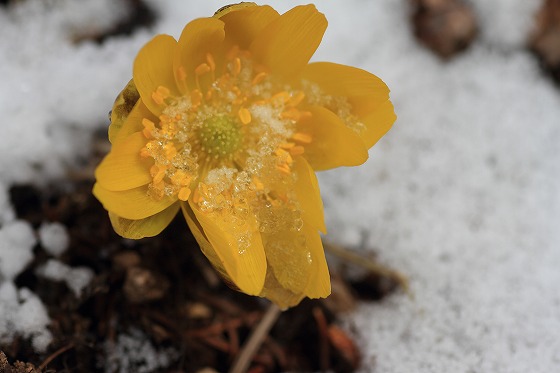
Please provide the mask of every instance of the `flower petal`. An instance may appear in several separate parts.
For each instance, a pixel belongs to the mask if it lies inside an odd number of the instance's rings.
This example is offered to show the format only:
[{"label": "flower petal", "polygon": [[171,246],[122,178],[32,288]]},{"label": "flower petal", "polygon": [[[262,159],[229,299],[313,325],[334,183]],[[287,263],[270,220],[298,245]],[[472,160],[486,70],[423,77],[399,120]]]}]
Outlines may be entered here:
[{"label": "flower petal", "polygon": [[248,49],[251,43],[269,23],[280,17],[279,13],[270,6],[258,6],[252,5],[230,10],[226,13],[217,17],[225,23],[226,40],[226,44],[231,45],[237,45],[242,49]]},{"label": "flower petal", "polygon": [[115,122],[114,126],[113,121],[109,127],[109,140],[114,145],[136,132],[142,131],[144,128],[141,121],[146,118],[153,122],[158,122],[157,117],[153,115],[144,103],[142,99],[139,99],[132,110],[127,116],[125,121],[121,123]]},{"label": "flower petal", "polygon": [[150,166],[154,163],[152,158],[147,159],[140,156],[140,151],[146,144],[146,139],[141,132],[136,132],[124,140],[113,146],[112,150],[103,160],[96,170],[95,175],[96,179],[100,186],[108,190],[115,191],[121,191],[135,188],[149,183],[153,180],[149,172]]},{"label": "flower petal", "polygon": [[368,158],[367,149],[359,135],[344,124],[340,118],[329,110],[319,106],[315,106],[308,109],[311,113],[311,117],[298,123],[298,131],[311,135],[312,139],[311,143],[305,145],[305,152],[303,155],[314,170],[324,170],[342,166],[355,166],[364,163]]},{"label": "flower petal", "polygon": [[325,297],[330,294],[330,278],[319,233],[316,228],[305,222],[301,230],[284,229],[272,234],[263,234],[263,240],[269,267],[278,283],[283,290],[274,285],[274,280],[271,284],[272,288],[265,286],[264,295],[277,303],[279,297],[275,297],[275,293],[286,294],[293,294],[289,299],[297,304],[304,295],[314,298]]},{"label": "flower petal", "polygon": [[309,249],[311,264],[309,281],[304,291],[306,296],[310,298],[324,298],[331,294],[330,276],[320,235],[314,227],[304,226],[304,230],[306,237],[307,245]]},{"label": "flower petal", "polygon": [[314,5],[297,6],[268,24],[251,44],[250,49],[257,61],[261,62],[275,73],[290,77],[299,72],[304,68],[316,50],[320,43],[327,26],[327,21],[323,14],[318,12]]},{"label": "flower petal", "polygon": [[109,212],[109,218],[116,233],[123,237],[131,239],[140,239],[146,237],[152,237],[157,235],[163,231],[166,228],[176,215],[180,207],[180,203],[174,203],[173,205],[154,215],[146,218],[145,219],[133,220],[123,218],[112,212]]},{"label": "flower petal", "polygon": [[126,219],[137,220],[147,218],[160,212],[167,208],[177,201],[177,198],[165,197],[160,200],[156,200],[149,195],[147,185],[136,188],[123,191],[110,191],[104,188],[97,182],[93,189],[93,193],[97,199],[101,202],[106,210]]},{"label": "flower petal", "polygon": [[168,89],[171,95],[178,95],[179,92],[176,86],[173,71],[173,57],[177,46],[177,42],[172,36],[163,34],[156,36],[143,47],[139,52],[134,62],[133,69],[133,80],[144,103],[152,113],[159,117],[164,106],[155,102],[152,96],[158,87],[162,86]]},{"label": "flower petal", "polygon": [[259,230],[255,217],[251,215],[244,219],[243,227],[236,223],[233,214],[226,212],[202,212],[197,205],[189,201],[191,207],[197,220],[201,226],[205,235],[219,257],[228,275],[242,292],[251,295],[258,295],[261,291],[264,283],[267,267],[267,263]]},{"label": "flower petal", "polygon": [[308,224],[326,234],[326,228],[324,220],[323,207],[317,178],[313,170],[304,157],[299,156],[294,159],[292,167],[293,172],[297,175],[297,180],[294,186],[294,190],[301,206],[302,214],[302,219]]},{"label": "flower petal", "polygon": [[[210,17],[196,19],[188,23],[184,28],[179,39],[178,46],[173,59],[174,74],[177,85],[185,95],[188,91],[188,87],[196,88],[195,70],[201,63],[207,63],[207,54],[217,54],[221,53],[220,48],[225,37],[224,24],[221,20]],[[215,61],[219,62],[222,59],[214,57]]]},{"label": "flower petal", "polygon": [[366,129],[361,135],[362,138],[367,148],[372,147],[392,126],[396,119],[393,104],[388,99],[374,111],[362,119],[362,121],[366,127]]},{"label": "flower petal", "polygon": [[117,97],[113,105],[110,115],[110,119],[111,123],[108,132],[109,141],[112,143],[115,136],[121,129],[129,115],[138,102],[140,97],[133,80],[131,79]]},{"label": "flower petal", "polygon": [[352,114],[362,117],[373,111],[389,99],[389,89],[385,83],[378,77],[364,70],[349,66],[325,62],[318,62],[307,65],[302,73],[302,79],[317,83],[326,94],[336,96],[342,96],[347,98],[352,107]]}]

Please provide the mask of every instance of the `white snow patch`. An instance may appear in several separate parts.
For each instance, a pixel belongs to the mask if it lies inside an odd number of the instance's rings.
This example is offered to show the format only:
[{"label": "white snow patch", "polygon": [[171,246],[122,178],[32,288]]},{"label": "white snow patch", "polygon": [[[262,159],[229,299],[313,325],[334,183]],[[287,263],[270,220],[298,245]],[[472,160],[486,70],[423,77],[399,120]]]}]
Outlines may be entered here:
[{"label": "white snow patch", "polygon": [[63,252],[67,250],[69,243],[69,236],[65,226],[63,224],[56,222],[51,223],[45,222],[40,226],[38,231],[39,239],[42,246],[48,253],[56,257],[60,256]]},{"label": "white snow patch", "polygon": [[84,267],[77,267],[73,268],[55,259],[49,259],[45,264],[37,269],[37,274],[53,281],[64,281],[69,288],[73,291],[76,297],[80,297],[83,289],[89,284],[94,276],[94,272],[90,268]]},{"label": "white snow patch", "polygon": [[36,239],[33,231],[31,227],[27,222],[21,221],[15,221],[7,224],[0,228],[0,280],[13,280],[31,261],[33,257],[32,249],[36,243]]},{"label": "white snow patch", "polygon": [[116,343],[107,342],[105,347],[107,358],[105,362],[105,372],[110,373],[116,372],[121,373],[135,372],[140,373],[148,373],[169,366],[178,356],[178,352],[173,349],[156,350],[146,335],[139,330],[134,329],[128,334],[120,334],[117,339]]},{"label": "white snow patch", "polygon": [[7,281],[0,284],[0,343],[9,343],[16,334],[21,335],[32,340],[33,348],[39,352],[44,352],[52,340],[52,336],[47,327],[50,321],[46,310],[38,297],[26,288],[18,290],[12,282]]}]

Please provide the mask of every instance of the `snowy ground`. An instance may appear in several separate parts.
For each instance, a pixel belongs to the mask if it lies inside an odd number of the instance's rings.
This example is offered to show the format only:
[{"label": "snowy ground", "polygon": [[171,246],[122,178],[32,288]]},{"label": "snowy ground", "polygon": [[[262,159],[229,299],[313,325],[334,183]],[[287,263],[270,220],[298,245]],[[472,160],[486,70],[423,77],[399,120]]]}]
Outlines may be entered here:
[{"label": "snowy ground", "polygon": [[[317,1],[317,7],[327,15],[330,26],[315,60],[328,60],[362,67],[381,76],[392,90],[398,121],[386,137],[370,152],[370,159],[363,167],[331,171],[320,176],[331,239],[352,246],[375,247],[381,261],[409,275],[414,299],[398,294],[379,304],[363,305],[346,322],[359,330],[365,356],[363,372],[550,373],[560,369],[560,229],[560,91],[541,73],[534,58],[523,47],[540,0],[472,0],[481,22],[481,35],[470,51],[444,65],[411,37],[405,0]],[[118,37],[99,45],[91,43],[71,44],[71,38],[78,33],[109,27],[123,11],[113,0],[27,0],[10,10],[0,7],[0,110],[3,120],[0,147],[0,339],[8,338],[16,330],[33,337],[37,349],[44,348],[49,339],[47,315],[38,298],[27,289],[16,289],[11,281],[30,260],[37,237],[52,248],[52,267],[61,268],[55,258],[64,248],[64,233],[53,234],[50,224],[36,233],[24,222],[16,221],[6,191],[15,182],[43,182],[61,177],[67,168],[87,156],[87,144],[92,131],[106,125],[106,115],[117,92],[130,78],[132,60],[140,46],[155,33],[163,32],[178,36],[185,22],[195,17],[209,15],[227,1],[149,1],[161,17],[151,30],[141,30],[128,37]],[[269,2],[283,11],[303,1],[278,0]],[[88,273],[66,267],[65,271],[83,282]]]}]

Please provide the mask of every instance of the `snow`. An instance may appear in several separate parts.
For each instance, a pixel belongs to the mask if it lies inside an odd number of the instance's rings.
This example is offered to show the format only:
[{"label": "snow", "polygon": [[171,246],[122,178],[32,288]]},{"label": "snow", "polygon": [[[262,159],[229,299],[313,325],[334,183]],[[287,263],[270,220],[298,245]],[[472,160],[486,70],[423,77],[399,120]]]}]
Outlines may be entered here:
[{"label": "snow", "polygon": [[154,347],[147,336],[139,330],[134,329],[128,334],[120,334],[117,339],[116,343],[108,341],[105,347],[108,358],[108,362],[101,362],[105,367],[105,372],[110,373],[116,372],[121,373],[135,372],[140,373],[147,373],[155,371],[159,368],[165,368],[177,358],[178,352],[170,348],[158,350]]},{"label": "snow", "polygon": [[53,281],[64,281],[68,287],[72,290],[76,297],[80,297],[82,291],[90,282],[94,276],[94,272],[90,269],[86,267],[77,267],[73,268],[55,259],[49,259],[45,264],[37,269],[37,274]]},{"label": "snow", "polygon": [[[383,78],[391,88],[398,119],[393,129],[370,152],[370,159],[364,166],[325,172],[320,175],[330,239],[363,250],[374,249],[382,262],[409,276],[414,298],[399,293],[377,304],[363,304],[344,321],[348,328],[358,330],[364,357],[363,372],[477,372],[482,373],[553,372],[560,366],[560,295],[556,289],[560,278],[560,151],[560,92],[540,70],[536,59],[523,48],[541,0],[471,0],[480,23],[480,36],[469,51],[444,64],[414,40],[409,25],[407,0],[348,0],[317,3],[329,20],[329,29],[314,59],[349,64],[369,70]],[[177,36],[188,19],[211,14],[227,2],[217,1],[148,1],[161,17],[151,30],[142,29],[129,36],[114,37],[99,45],[88,42],[73,44],[73,36],[111,27],[123,11],[118,2],[106,0],[56,1],[26,0],[0,10],[0,76],[0,109],[3,119],[0,154],[0,338],[5,341],[17,333],[32,337],[37,349],[45,348],[49,340],[47,314],[39,299],[28,290],[16,288],[12,281],[32,259],[35,233],[27,223],[17,221],[6,190],[20,182],[44,183],[62,177],[69,167],[78,167],[87,155],[92,131],[105,127],[113,99],[130,77],[132,61],[139,48],[156,33],[164,32]],[[40,228],[40,242],[54,257],[65,249],[63,234]],[[141,350],[143,337],[136,334],[119,337],[118,345],[140,343],[134,349],[117,347],[117,357],[126,358],[135,349]],[[277,0],[269,2],[282,12],[304,2]],[[53,259],[46,269],[66,265]],[[71,288],[76,281],[65,278]]]},{"label": "snow", "polygon": [[69,237],[66,228],[63,224],[56,222],[51,223],[45,222],[39,227],[38,233],[41,245],[48,253],[54,256],[60,256],[63,252],[67,250],[69,243]]}]

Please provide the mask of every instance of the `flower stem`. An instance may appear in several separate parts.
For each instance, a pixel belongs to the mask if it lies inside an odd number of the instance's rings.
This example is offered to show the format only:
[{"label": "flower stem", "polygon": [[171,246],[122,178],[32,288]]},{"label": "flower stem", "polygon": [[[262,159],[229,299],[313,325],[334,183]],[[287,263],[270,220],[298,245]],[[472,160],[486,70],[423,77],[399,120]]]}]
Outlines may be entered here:
[{"label": "flower stem", "polygon": [[243,347],[240,353],[233,364],[230,373],[242,373],[246,372],[251,362],[253,357],[258,349],[262,344],[269,332],[281,313],[280,309],[276,304],[271,303],[263,317],[258,324]]}]

